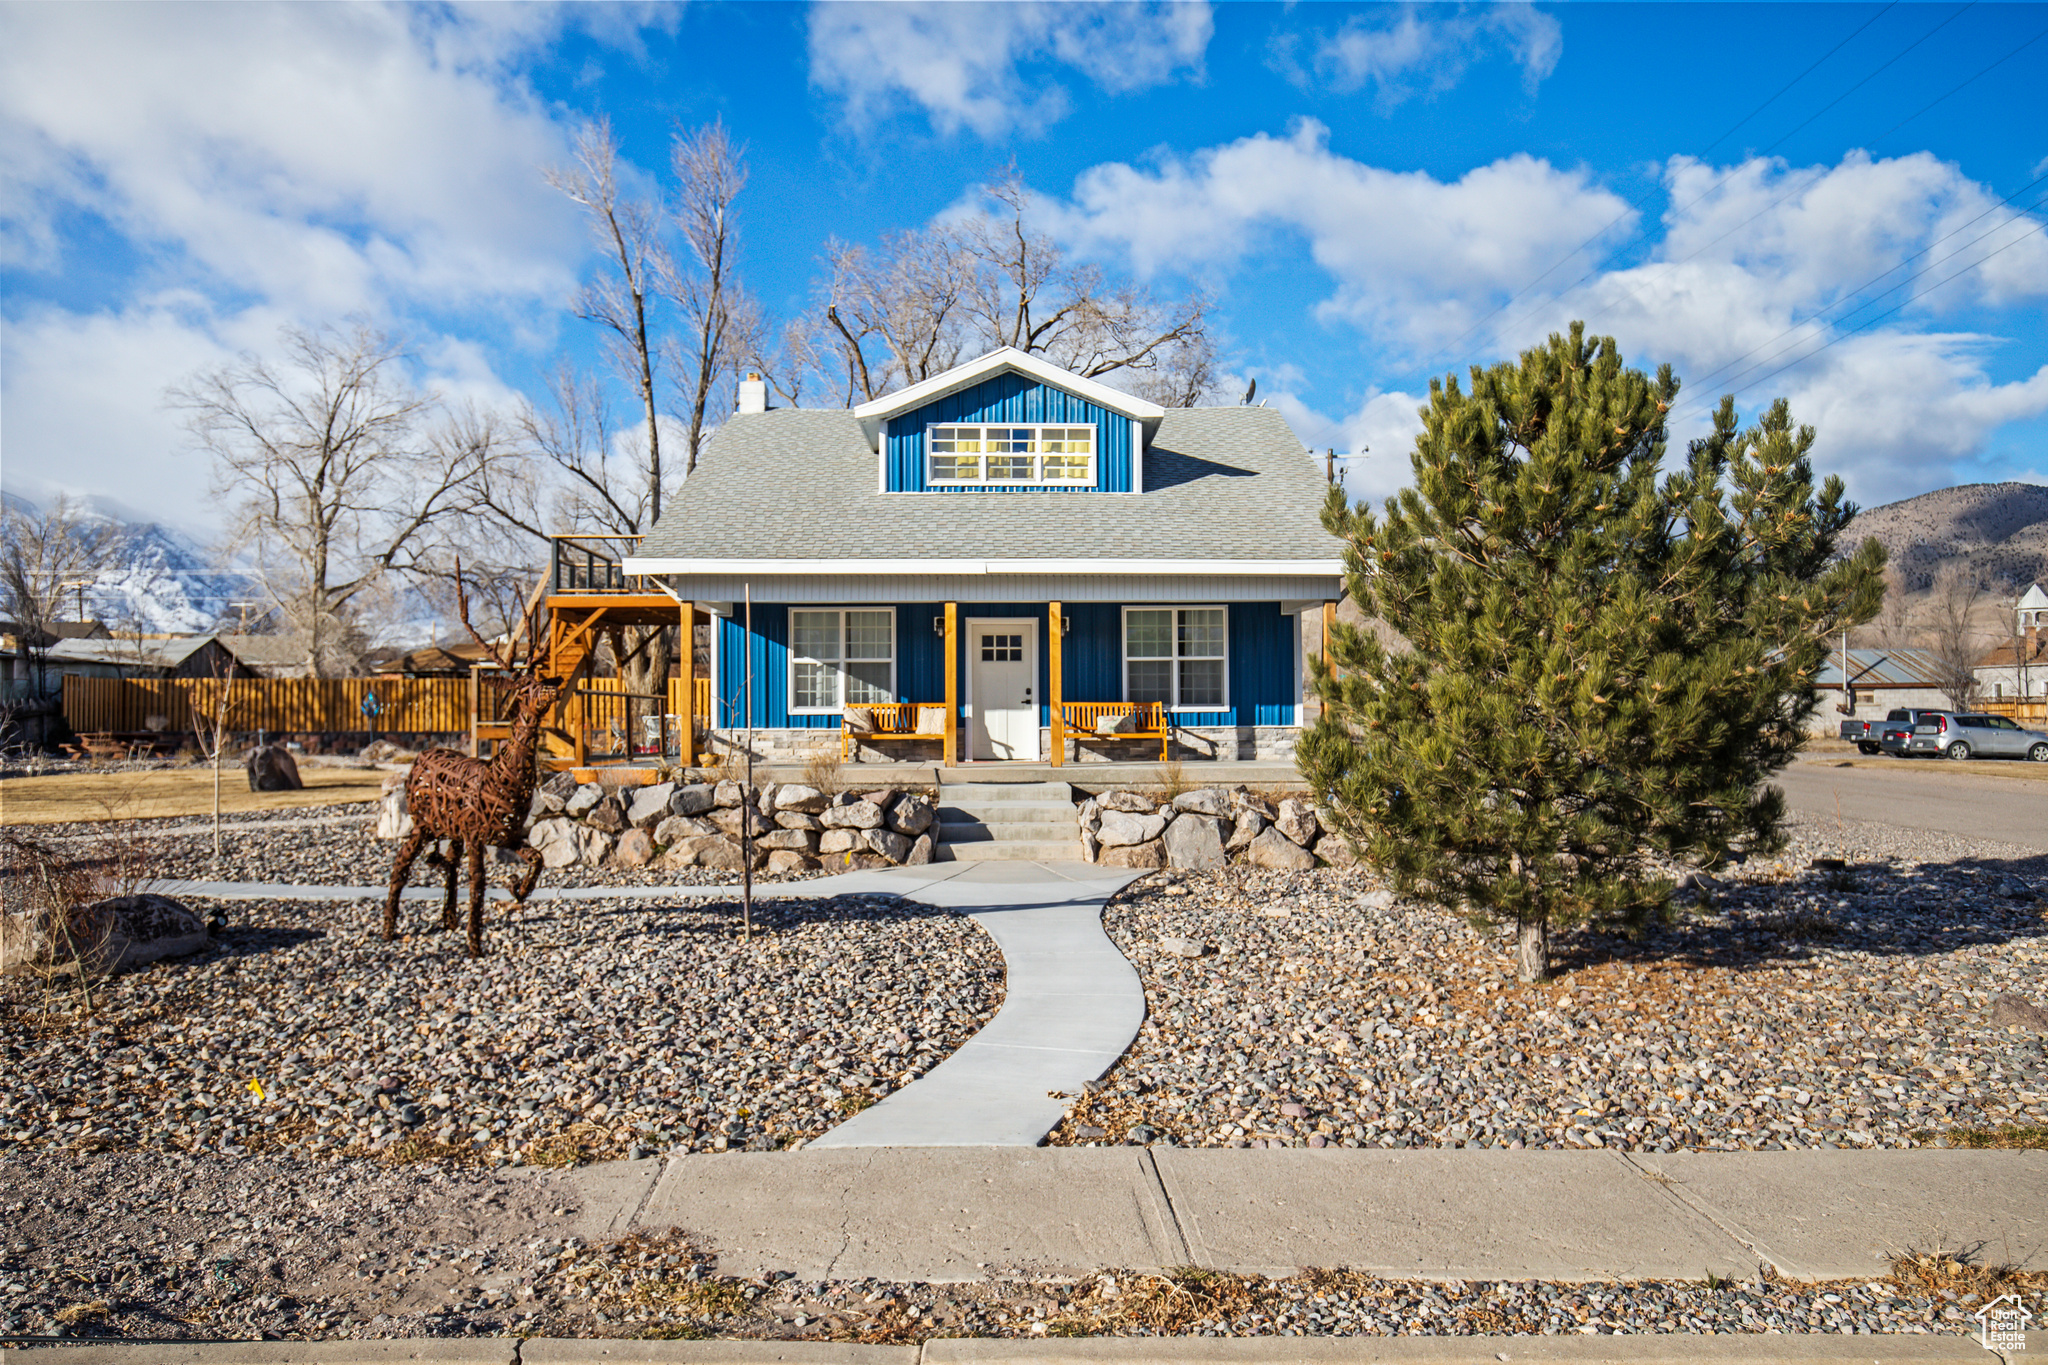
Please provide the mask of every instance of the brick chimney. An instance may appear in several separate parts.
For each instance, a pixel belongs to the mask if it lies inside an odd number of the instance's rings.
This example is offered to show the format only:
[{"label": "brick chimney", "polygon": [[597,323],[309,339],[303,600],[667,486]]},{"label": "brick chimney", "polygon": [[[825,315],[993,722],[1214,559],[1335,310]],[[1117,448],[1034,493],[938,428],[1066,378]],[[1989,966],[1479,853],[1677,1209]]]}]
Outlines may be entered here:
[{"label": "brick chimney", "polygon": [[736,412],[743,415],[764,413],[767,408],[766,385],[759,372],[749,372],[746,377],[738,386]]}]

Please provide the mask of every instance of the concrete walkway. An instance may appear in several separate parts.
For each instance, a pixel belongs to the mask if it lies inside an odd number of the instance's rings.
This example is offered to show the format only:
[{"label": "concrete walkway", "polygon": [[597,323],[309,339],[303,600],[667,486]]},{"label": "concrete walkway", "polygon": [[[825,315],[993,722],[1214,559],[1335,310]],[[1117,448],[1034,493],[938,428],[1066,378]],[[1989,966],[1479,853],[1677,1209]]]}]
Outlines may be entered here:
[{"label": "concrete walkway", "polygon": [[1143,988],[1133,967],[1110,942],[1100,923],[1104,902],[1140,874],[1084,864],[993,861],[934,865],[869,874],[897,888],[914,879],[924,885],[896,892],[909,899],[966,913],[993,938],[1005,957],[1005,1000],[995,1017],[956,1052],[922,1078],[810,1142],[812,1148],[879,1147],[1036,1146],[1063,1116],[1066,1104],[1055,1095],[1077,1093],[1112,1067],[1136,1036],[1146,1012]]},{"label": "concrete walkway", "polygon": [[[756,887],[759,899],[882,893],[966,913],[989,934],[1003,954],[1006,974],[1004,1003],[991,1021],[930,1073],[812,1141],[812,1147],[1036,1146],[1066,1111],[1059,1094],[1074,1094],[1111,1068],[1138,1033],[1146,1007],[1139,977],[1101,929],[1105,901],[1141,874],[1081,864],[997,861],[866,871]],[[163,884],[166,894],[228,899],[382,900],[385,888],[176,881]],[[739,892],[734,886],[556,888],[535,893],[533,901],[730,898]],[[403,894],[407,900],[439,900],[445,893],[439,887],[412,887]]]},{"label": "concrete walkway", "polygon": [[1755,1278],[1760,1266],[1795,1280],[1878,1277],[1906,1250],[1971,1250],[1980,1261],[2048,1270],[2048,1151],[1915,1150],[1636,1154],[1594,1151],[1191,1149],[1152,1148],[815,1149],[763,1154],[699,1154],[582,1168],[573,1174],[584,1195],[574,1232],[593,1238],[680,1226],[717,1251],[721,1273],[748,1276],[785,1269],[804,1279],[973,1280],[1008,1271],[1083,1272],[1110,1267],[1151,1270],[1187,1265],[1240,1273],[1287,1275],[1305,1267],[1349,1267],[1398,1278],[1561,1281]]}]

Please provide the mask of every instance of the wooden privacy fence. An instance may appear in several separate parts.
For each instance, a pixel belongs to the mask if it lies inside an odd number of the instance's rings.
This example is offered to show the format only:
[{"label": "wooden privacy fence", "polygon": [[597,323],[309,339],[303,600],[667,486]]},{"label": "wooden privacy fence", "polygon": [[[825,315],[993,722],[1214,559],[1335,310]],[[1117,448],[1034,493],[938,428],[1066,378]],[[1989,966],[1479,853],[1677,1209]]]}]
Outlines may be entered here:
[{"label": "wooden privacy fence", "polygon": [[1981,701],[1978,710],[2009,717],[2024,728],[2042,728],[2048,725],[2048,701],[2040,701],[2012,699],[1990,699]]},{"label": "wooden privacy fence", "polygon": [[215,679],[131,680],[66,676],[61,697],[66,721],[75,732],[166,730],[183,732],[193,729],[194,714],[211,719],[220,686],[230,687],[228,724],[232,730],[280,733],[361,732],[383,733],[462,732],[469,728],[468,681],[460,678],[235,679],[225,683]]}]

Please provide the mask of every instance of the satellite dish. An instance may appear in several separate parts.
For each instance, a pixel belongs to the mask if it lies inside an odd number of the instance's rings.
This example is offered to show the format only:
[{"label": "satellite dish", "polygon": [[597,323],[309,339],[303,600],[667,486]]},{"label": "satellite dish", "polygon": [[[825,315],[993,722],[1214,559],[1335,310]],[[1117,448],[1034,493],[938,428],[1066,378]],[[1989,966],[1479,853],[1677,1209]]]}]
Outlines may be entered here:
[{"label": "satellite dish", "polygon": [[1241,405],[1249,405],[1256,394],[1257,382],[1255,377],[1250,380],[1249,385],[1241,401]]}]

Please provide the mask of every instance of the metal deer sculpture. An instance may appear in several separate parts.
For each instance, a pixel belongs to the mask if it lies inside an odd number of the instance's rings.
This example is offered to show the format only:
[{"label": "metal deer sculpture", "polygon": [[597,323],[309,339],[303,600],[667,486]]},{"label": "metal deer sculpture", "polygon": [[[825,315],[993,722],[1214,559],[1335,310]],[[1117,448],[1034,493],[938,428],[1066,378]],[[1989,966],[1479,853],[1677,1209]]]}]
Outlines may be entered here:
[{"label": "metal deer sculpture", "polygon": [[470,885],[466,951],[471,959],[482,956],[485,849],[491,846],[515,851],[525,865],[511,889],[513,913],[522,908],[541,871],[540,851],[524,845],[523,828],[536,782],[534,755],[540,726],[557,697],[558,683],[538,677],[539,649],[524,670],[515,670],[511,658],[483,639],[470,624],[458,566],[457,575],[458,602],[465,628],[514,679],[511,733],[485,761],[448,749],[428,750],[416,759],[404,784],[412,827],[397,852],[382,921],[385,941],[396,938],[398,902],[415,858],[428,840],[450,840],[442,929],[454,929],[458,867],[467,851]]}]

